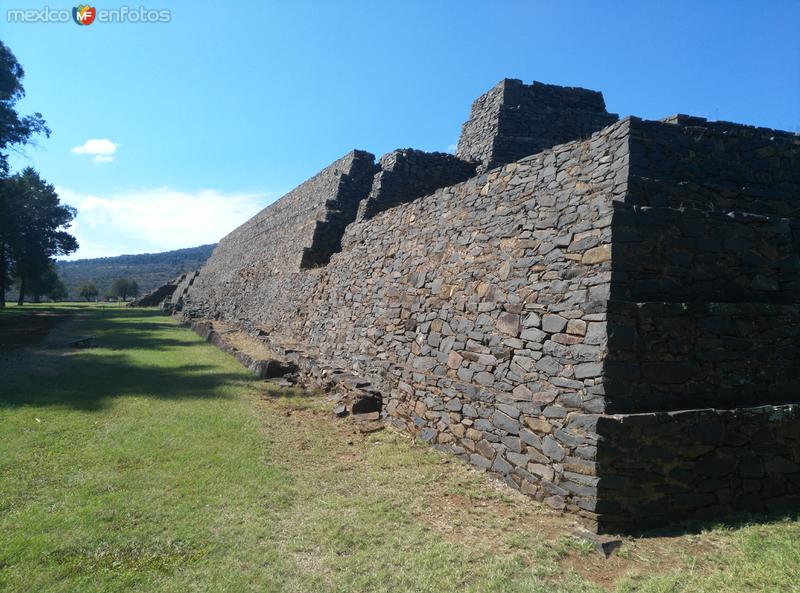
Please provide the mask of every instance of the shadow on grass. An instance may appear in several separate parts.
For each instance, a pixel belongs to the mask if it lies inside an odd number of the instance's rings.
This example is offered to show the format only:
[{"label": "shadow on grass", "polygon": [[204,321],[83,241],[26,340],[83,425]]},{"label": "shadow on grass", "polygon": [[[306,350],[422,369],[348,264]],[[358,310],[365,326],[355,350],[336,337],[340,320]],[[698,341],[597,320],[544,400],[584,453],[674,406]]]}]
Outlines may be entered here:
[{"label": "shadow on grass", "polygon": [[18,306],[14,303],[7,303],[6,307],[0,307],[0,317],[22,314],[30,314],[39,311],[56,311],[61,313],[82,311],[91,308],[99,308],[99,306],[89,306],[79,303],[42,303],[38,304],[32,303],[27,303],[22,306]]},{"label": "shadow on grass", "polygon": [[625,534],[644,539],[653,538],[661,538],[682,537],[686,535],[700,535],[715,530],[731,531],[738,530],[753,525],[775,525],[788,521],[800,521],[800,512],[796,509],[786,509],[778,511],[761,513],[757,512],[741,512],[714,520],[685,520],[666,527],[625,531]]},{"label": "shadow on grass", "polygon": [[[231,397],[235,391],[229,388],[256,380],[245,372],[220,372],[220,367],[204,363],[201,357],[187,356],[186,349],[197,348],[199,340],[193,333],[182,333],[173,323],[149,319],[161,315],[158,311],[117,308],[103,311],[98,308],[83,308],[88,314],[86,318],[50,337],[44,347],[31,350],[22,350],[0,355],[0,407],[39,406],[59,406],[88,411],[100,410],[108,406],[113,398],[132,395],[166,399]],[[66,344],[76,335],[95,335],[99,348],[79,351],[67,349]],[[133,355],[134,350],[159,351],[159,356],[146,358]],[[179,332],[175,338],[166,337],[168,330]]]}]

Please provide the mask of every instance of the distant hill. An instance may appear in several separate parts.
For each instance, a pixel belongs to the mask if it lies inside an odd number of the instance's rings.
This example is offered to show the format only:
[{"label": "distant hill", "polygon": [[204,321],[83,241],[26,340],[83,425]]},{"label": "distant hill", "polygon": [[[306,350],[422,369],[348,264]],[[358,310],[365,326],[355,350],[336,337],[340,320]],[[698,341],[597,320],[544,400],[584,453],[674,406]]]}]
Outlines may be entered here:
[{"label": "distant hill", "polygon": [[79,286],[88,283],[95,283],[101,296],[108,293],[114,280],[123,277],[130,277],[138,283],[140,295],[146,293],[184,272],[197,269],[205,263],[216,245],[209,244],[195,247],[164,252],[67,261],[58,261],[56,265],[59,273],[67,287],[70,299],[77,299]]}]

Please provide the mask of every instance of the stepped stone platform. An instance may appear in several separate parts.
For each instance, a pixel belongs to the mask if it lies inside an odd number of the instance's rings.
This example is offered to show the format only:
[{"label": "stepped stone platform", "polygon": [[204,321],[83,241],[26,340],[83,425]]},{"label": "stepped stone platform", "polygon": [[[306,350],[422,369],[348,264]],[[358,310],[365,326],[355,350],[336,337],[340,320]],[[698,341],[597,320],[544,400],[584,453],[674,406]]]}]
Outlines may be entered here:
[{"label": "stepped stone platform", "polygon": [[682,115],[652,121],[609,114],[599,92],[506,79],[474,102],[455,157],[402,148],[377,161],[364,150],[348,153],[224,238],[202,269],[179,283],[165,308],[188,322],[222,321],[264,337],[274,350],[288,349],[298,370],[323,384],[333,375],[351,377],[379,397],[384,421],[456,456],[554,508],[573,513],[597,531],[631,531],[685,520],[800,508],[800,139],[791,133]]}]

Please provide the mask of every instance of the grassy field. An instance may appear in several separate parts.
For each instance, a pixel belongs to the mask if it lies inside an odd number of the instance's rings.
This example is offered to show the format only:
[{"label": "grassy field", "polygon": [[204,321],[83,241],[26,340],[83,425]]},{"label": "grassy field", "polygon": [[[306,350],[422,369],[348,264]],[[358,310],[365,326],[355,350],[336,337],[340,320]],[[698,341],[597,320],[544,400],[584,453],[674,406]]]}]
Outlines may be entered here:
[{"label": "grassy field", "polygon": [[[621,552],[606,561],[570,535],[574,524],[513,491],[493,483],[461,463],[389,430],[362,436],[348,422],[332,419],[321,396],[281,391],[253,379],[230,358],[153,311],[73,305],[58,308],[75,314],[38,346],[0,354],[0,591],[11,593],[150,591],[467,592],[595,592],[800,592],[800,520],[790,517],[626,540]],[[64,348],[67,341],[79,335],[96,335],[98,348],[77,351]],[[21,311],[12,306],[0,312],[0,321]]]}]

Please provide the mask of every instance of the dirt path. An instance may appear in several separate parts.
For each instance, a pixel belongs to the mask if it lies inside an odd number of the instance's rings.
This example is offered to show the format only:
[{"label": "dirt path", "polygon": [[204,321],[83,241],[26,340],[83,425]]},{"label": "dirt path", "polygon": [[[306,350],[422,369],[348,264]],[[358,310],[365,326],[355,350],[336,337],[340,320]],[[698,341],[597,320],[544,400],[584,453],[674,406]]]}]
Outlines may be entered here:
[{"label": "dirt path", "polygon": [[0,318],[0,352],[14,350],[37,344],[43,340],[57,324],[70,317],[71,313],[54,312],[40,310],[27,313],[18,313],[5,315]]}]

